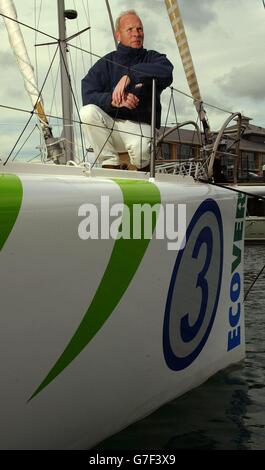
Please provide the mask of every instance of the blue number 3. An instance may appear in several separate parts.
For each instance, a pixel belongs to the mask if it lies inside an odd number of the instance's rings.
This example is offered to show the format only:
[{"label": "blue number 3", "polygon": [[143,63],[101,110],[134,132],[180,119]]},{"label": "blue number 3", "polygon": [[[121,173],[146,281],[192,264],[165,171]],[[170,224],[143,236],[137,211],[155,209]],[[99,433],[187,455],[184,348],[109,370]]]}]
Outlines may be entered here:
[{"label": "blue number 3", "polygon": [[197,259],[203,244],[206,244],[207,248],[206,257],[205,262],[203,268],[198,275],[197,280],[196,288],[201,287],[201,302],[200,311],[197,319],[194,325],[190,327],[189,320],[189,313],[183,316],[181,320],[181,336],[184,342],[188,342],[192,340],[196,336],[202,325],[205,316],[208,300],[208,283],[205,277],[208,271],[209,266],[211,261],[213,248],[213,240],[212,233],[209,227],[204,227],[200,233],[196,241],[192,255],[192,258]]},{"label": "blue number 3", "polygon": [[[201,352],[211,332],[217,310],[221,288],[223,269],[223,250],[224,246],[222,216],[218,204],[212,199],[205,199],[195,212],[187,229],[186,246],[178,253],[172,274],[165,309],[165,314],[163,332],[163,349],[166,362],[169,368],[173,370],[181,370],[189,366]],[[192,265],[195,261],[197,268],[193,278],[190,272]],[[189,296],[194,296],[191,302]],[[189,309],[186,304],[190,305]]]}]

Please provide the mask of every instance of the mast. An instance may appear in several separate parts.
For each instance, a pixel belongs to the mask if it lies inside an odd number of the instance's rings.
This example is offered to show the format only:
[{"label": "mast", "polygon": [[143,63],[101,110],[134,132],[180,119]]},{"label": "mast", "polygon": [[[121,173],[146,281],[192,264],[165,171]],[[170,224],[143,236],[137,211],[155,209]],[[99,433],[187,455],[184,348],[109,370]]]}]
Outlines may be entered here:
[{"label": "mast", "polygon": [[63,130],[62,134],[64,139],[65,157],[65,161],[74,160],[74,143],[73,120],[72,122],[73,115],[73,111],[71,87],[71,81],[68,66],[67,55],[66,30],[65,18],[74,19],[78,14],[72,10],[65,10],[65,0],[57,0],[58,19],[60,50],[60,62],[61,84],[62,101],[63,123]]},{"label": "mast", "polygon": [[202,123],[205,135],[206,141],[209,131],[209,125],[206,119],[206,113],[203,107],[203,103],[200,92],[198,82],[195,71],[189,47],[183,23],[180,12],[179,6],[177,0],[165,0],[165,4],[168,12],[169,17],[175,37],[177,43],[181,58],[185,73],[190,91],[194,100],[194,104],[198,113],[200,119]]}]

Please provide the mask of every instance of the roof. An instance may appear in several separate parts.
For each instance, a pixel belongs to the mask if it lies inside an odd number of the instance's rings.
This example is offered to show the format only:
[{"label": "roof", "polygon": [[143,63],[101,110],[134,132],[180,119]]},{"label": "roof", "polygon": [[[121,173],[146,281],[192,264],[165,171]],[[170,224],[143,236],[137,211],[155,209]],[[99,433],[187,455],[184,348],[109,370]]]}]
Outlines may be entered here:
[{"label": "roof", "polygon": [[[258,126],[253,125],[248,123],[244,123],[243,121],[243,125],[246,124],[244,135],[249,135],[253,134],[257,135],[261,135],[265,137],[265,128]],[[229,130],[235,129],[235,133],[237,130],[237,125],[234,125],[227,128]]]},{"label": "roof", "polygon": [[241,139],[240,142],[240,150],[247,151],[258,152],[265,153],[265,142],[264,144],[260,143],[257,143],[249,140],[243,139]]},{"label": "roof", "polygon": [[[201,141],[199,137],[196,129],[187,129],[181,128],[175,130],[163,139],[163,142],[168,143],[185,143],[189,144],[200,145]],[[168,131],[171,127],[161,126],[159,133],[159,136],[163,135],[164,132]]]},{"label": "roof", "polygon": [[[240,150],[265,153],[265,128],[253,125],[248,122],[244,133],[240,140]],[[188,129],[180,128],[175,130],[163,139],[163,143],[179,143],[193,145],[200,145],[201,143],[196,129]],[[243,137],[246,136],[254,135],[260,135],[264,136],[264,143],[260,142],[255,142]],[[159,136],[164,135],[162,134],[167,131],[171,128],[169,127],[162,126],[159,133]],[[235,142],[228,138],[228,147],[233,148],[235,147]],[[235,136],[237,131],[237,125],[226,128],[230,131],[229,135],[231,136],[231,130],[235,130]],[[213,133],[217,135],[217,132]],[[201,132],[201,136],[203,135]]]}]

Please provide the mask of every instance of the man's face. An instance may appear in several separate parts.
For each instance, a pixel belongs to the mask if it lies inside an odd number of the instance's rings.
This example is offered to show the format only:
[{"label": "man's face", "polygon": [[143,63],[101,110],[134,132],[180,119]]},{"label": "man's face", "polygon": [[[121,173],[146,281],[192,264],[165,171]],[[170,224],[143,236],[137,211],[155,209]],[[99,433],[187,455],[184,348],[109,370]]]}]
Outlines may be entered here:
[{"label": "man's face", "polygon": [[143,46],[144,35],[143,28],[141,21],[138,17],[132,14],[129,14],[122,17],[120,21],[119,31],[116,32],[116,37],[119,42],[123,45],[128,46],[134,48],[139,48]]}]

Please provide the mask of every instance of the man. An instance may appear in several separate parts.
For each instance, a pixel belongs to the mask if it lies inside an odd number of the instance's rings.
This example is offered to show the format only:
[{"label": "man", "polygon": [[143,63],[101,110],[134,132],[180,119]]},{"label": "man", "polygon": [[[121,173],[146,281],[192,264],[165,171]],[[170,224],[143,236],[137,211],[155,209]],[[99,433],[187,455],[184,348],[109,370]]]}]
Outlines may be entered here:
[{"label": "man", "polygon": [[152,76],[157,79],[156,126],[160,128],[161,114],[160,94],[163,90],[172,83],[172,76],[173,66],[165,55],[152,50],[148,51],[143,48],[144,34],[142,22],[137,14],[133,9],[120,14],[116,21],[116,37],[119,43],[117,50],[108,54],[96,62],[82,81],[82,90],[83,108],[79,111],[87,137],[103,167],[114,168],[119,168],[120,164],[118,152],[128,152],[131,164],[144,171],[148,171],[150,160]]}]

